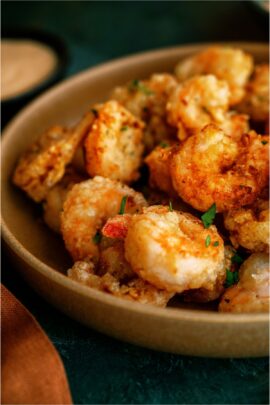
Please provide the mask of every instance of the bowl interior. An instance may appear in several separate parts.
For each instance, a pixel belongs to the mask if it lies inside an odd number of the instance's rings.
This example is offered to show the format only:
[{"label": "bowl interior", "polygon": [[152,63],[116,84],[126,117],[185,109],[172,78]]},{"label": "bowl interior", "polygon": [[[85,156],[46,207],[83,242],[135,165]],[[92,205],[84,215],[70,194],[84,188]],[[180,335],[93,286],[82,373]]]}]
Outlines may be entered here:
[{"label": "bowl interior", "polygon": [[[71,264],[69,256],[65,249],[61,238],[48,229],[41,219],[42,215],[41,207],[33,203],[19,190],[12,185],[11,178],[17,159],[33,140],[49,127],[56,124],[70,125],[79,120],[83,113],[94,103],[108,99],[110,92],[115,86],[123,84],[132,78],[144,78],[155,72],[172,71],[175,65],[180,59],[190,55],[206,46],[197,45],[178,48],[174,48],[137,55],[112,62],[82,73],[60,84],[40,97],[21,112],[8,126],[4,132],[2,147],[2,216],[4,223],[4,237],[11,248],[14,243],[18,242],[30,253],[42,262],[59,272],[64,273]],[[256,62],[264,62],[268,60],[268,46],[261,44],[235,44],[253,55]]]}]

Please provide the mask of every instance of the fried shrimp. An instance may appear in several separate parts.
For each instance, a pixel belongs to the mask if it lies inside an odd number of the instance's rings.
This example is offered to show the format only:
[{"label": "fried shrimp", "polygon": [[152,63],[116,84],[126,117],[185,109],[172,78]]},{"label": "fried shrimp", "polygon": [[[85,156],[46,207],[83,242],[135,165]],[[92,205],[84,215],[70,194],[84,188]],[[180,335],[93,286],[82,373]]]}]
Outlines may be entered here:
[{"label": "fried shrimp", "polygon": [[163,142],[160,146],[158,146],[145,158],[145,162],[149,168],[150,176],[149,181],[151,187],[156,188],[169,194],[173,196],[177,195],[173,187],[171,178],[169,162],[171,157],[172,151],[172,146],[171,148],[172,143],[167,142]]},{"label": "fried shrimp", "polygon": [[224,312],[236,312],[240,313],[247,312],[269,312],[269,259],[268,254],[262,253],[253,253],[242,265],[239,272],[239,283],[227,289],[221,299],[219,306],[219,311]]},{"label": "fried shrimp", "polygon": [[185,290],[196,288],[204,288],[212,290],[220,273],[224,273],[224,248],[223,241],[214,226],[205,230],[201,221],[190,214],[176,211],[164,206],[153,206],[145,209],[140,213],[132,216],[125,240],[125,256],[135,273],[158,288],[162,288],[174,292],[181,292]]},{"label": "fried shrimp", "polygon": [[86,114],[76,127],[72,130],[68,130],[60,126],[55,126],[50,129],[39,137],[37,141],[23,154],[19,161],[13,176],[13,182],[30,196],[34,201],[39,202],[44,199],[48,190],[54,186],[63,177],[66,167],[71,161],[79,145],[84,137],[92,122],[92,114]]},{"label": "fried shrimp", "polygon": [[269,201],[260,199],[257,199],[253,205],[245,207],[237,208],[225,213],[224,226],[229,230],[231,242],[236,249],[240,245],[252,252],[269,252]]},{"label": "fried shrimp", "polygon": [[175,128],[171,127],[167,122],[166,115],[166,104],[171,91],[176,87],[177,83],[175,77],[169,74],[154,74],[147,80],[134,80],[130,82],[125,86],[117,87],[112,94],[112,98],[118,101],[137,117],[141,119],[147,124],[144,133],[144,142],[147,150],[149,151],[163,140],[173,138],[175,135]]},{"label": "fried shrimp", "polygon": [[60,233],[60,216],[66,196],[69,191],[75,184],[85,180],[85,177],[77,173],[70,167],[66,169],[64,177],[53,187],[48,191],[43,202],[43,217],[46,224],[55,232]]},{"label": "fried shrimp", "polygon": [[128,183],[138,178],[139,174],[138,170],[142,160],[143,144],[143,122],[136,118],[116,101],[109,101],[103,104],[95,106],[96,117],[87,137],[85,141],[85,147],[86,169],[90,176],[95,176],[97,175]]},{"label": "fried shrimp", "polygon": [[237,113],[234,111],[230,111],[225,114],[225,118],[223,122],[217,125],[223,130],[223,131],[237,141],[240,139],[243,134],[249,132],[250,128],[249,123],[249,116],[245,114],[241,114]]},{"label": "fried shrimp", "polygon": [[132,189],[118,182],[98,176],[77,184],[70,190],[66,198],[61,216],[61,230],[66,247],[74,260],[81,260],[87,257],[98,258],[99,254],[98,242],[96,236],[108,218],[112,217],[118,214],[123,197],[127,197],[125,208],[125,213],[134,213],[138,211],[147,204],[141,193],[136,192]]},{"label": "fried shrimp", "polygon": [[112,239],[113,243],[109,246],[104,248],[101,247],[97,273],[101,276],[107,273],[112,275],[120,282],[126,282],[137,276],[136,275],[131,268],[130,264],[126,261],[125,256],[124,245],[123,240],[119,239]]},{"label": "fried shrimp", "polygon": [[217,46],[213,46],[196,55],[179,62],[175,69],[176,76],[181,81],[185,80],[193,76],[203,74],[214,74],[218,79],[227,81],[230,88],[230,104],[232,105],[237,103],[244,97],[244,88],[253,70],[253,58],[239,49]]},{"label": "fried shrimp", "polygon": [[261,191],[267,186],[269,173],[268,165],[269,161],[267,143],[268,137],[259,135],[252,131],[248,134],[244,134],[238,142],[211,123],[197,134],[190,137],[176,149],[171,159],[170,169],[174,188],[182,199],[196,209],[202,211],[207,211],[212,204],[216,202],[217,212],[223,212],[245,205],[253,203]]},{"label": "fried shrimp", "polygon": [[269,64],[263,64],[255,67],[255,70],[253,76],[249,82],[246,87],[246,92],[244,97],[242,101],[237,108],[241,111],[247,114],[255,121],[268,121],[269,117]]},{"label": "fried shrimp", "polygon": [[116,276],[108,272],[103,275],[99,275],[95,274],[95,266],[91,260],[76,261],[72,268],[68,270],[68,277],[83,284],[93,288],[110,294],[122,298],[132,301],[139,302],[143,304],[148,304],[160,307],[165,307],[170,299],[174,294],[167,291],[158,289],[145,281],[137,277],[134,277],[125,282],[121,282]]},{"label": "fried shrimp", "polygon": [[227,112],[230,92],[227,83],[224,81],[218,80],[214,75],[209,75],[205,76],[200,76],[192,78],[177,86],[171,94],[167,104],[168,120],[170,124],[178,128],[178,136],[180,140],[183,140],[190,135],[195,133],[207,124],[212,123],[218,124],[224,122],[225,118],[225,113]]},{"label": "fried shrimp", "polygon": [[224,268],[224,271],[219,273],[215,283],[213,289],[209,289],[201,288],[187,291],[183,293],[184,301],[189,302],[204,303],[216,300],[222,295],[225,289],[224,285],[226,277],[226,270],[231,270],[236,266],[232,262],[232,258],[236,251],[229,245],[224,246],[224,252],[225,256],[223,268]]}]

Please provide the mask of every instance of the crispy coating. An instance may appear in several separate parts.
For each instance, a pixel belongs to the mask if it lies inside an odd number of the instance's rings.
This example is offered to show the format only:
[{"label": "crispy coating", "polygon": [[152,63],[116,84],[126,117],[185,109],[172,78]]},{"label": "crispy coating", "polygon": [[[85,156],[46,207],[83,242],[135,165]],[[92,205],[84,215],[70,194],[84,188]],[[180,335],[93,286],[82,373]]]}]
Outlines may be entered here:
[{"label": "crispy coating", "polygon": [[126,261],[125,257],[124,244],[122,240],[114,240],[112,245],[103,249],[101,249],[98,267],[98,275],[104,275],[108,273],[112,275],[120,282],[126,282],[131,280],[131,279],[136,277],[136,275],[131,268],[130,264]]},{"label": "crispy coating", "polygon": [[167,104],[168,120],[170,124],[178,128],[178,138],[182,140],[195,133],[207,124],[212,123],[220,124],[225,120],[225,113],[228,109],[228,105],[230,93],[227,83],[224,81],[218,80],[214,75],[207,75],[205,76],[198,76],[190,79],[177,86],[171,94]]},{"label": "crispy coating", "polygon": [[225,227],[229,230],[231,242],[237,249],[240,245],[252,252],[269,252],[269,228],[269,201],[267,200],[257,199],[253,205],[235,209],[225,213],[224,222]]},{"label": "crispy coating", "polygon": [[39,202],[44,199],[49,189],[53,187],[56,183],[60,181],[64,174],[66,166],[71,162],[78,146],[84,137],[91,124],[93,116],[90,113],[85,115],[76,127],[72,130],[68,130],[60,126],[55,126],[50,129],[39,137],[35,143],[23,154],[19,161],[13,176],[13,182],[30,196],[34,201]]},{"label": "crispy coating", "polygon": [[43,217],[46,224],[54,231],[61,234],[60,227],[60,217],[63,207],[64,202],[69,191],[75,184],[85,180],[85,177],[75,171],[72,167],[67,167],[66,171],[64,176],[59,183],[58,183],[48,191],[43,202]]},{"label": "crispy coating", "polygon": [[213,46],[191,57],[179,62],[175,69],[176,76],[181,81],[196,75],[205,74],[213,74],[219,79],[224,80],[228,83],[230,90],[230,105],[238,103],[244,97],[244,88],[253,70],[253,60],[251,56],[239,49],[222,46]]},{"label": "crispy coating", "polygon": [[155,147],[149,155],[145,158],[145,162],[149,168],[150,176],[149,181],[150,187],[158,189],[167,193],[172,196],[176,196],[177,194],[174,189],[172,183],[169,162],[172,152],[172,143],[167,142],[160,146]]},{"label": "crispy coating", "polygon": [[147,124],[144,132],[144,143],[147,151],[149,151],[163,140],[174,138],[176,132],[174,128],[169,125],[166,118],[166,104],[171,91],[176,87],[177,82],[174,76],[166,73],[162,74],[153,74],[148,80],[134,80],[130,82],[125,86],[117,87],[112,94],[112,98],[118,101],[123,105],[137,117],[141,119]]},{"label": "crispy coating", "polygon": [[244,97],[242,101],[238,107],[237,105],[238,110],[243,112],[247,114],[255,121],[264,122],[269,120],[269,64],[263,64],[255,67],[255,71],[251,79],[248,83],[246,87],[246,92]]},{"label": "crispy coating", "polygon": [[242,265],[239,272],[239,282],[226,290],[220,301],[219,307],[219,311],[224,312],[235,312],[239,313],[250,312],[269,312],[269,258],[268,254],[262,253],[253,253]]},{"label": "crispy coating", "polygon": [[98,258],[99,254],[99,250],[98,245],[95,241],[95,236],[101,229],[107,219],[118,214],[123,197],[128,196],[125,208],[125,213],[135,213],[147,204],[141,193],[136,192],[132,189],[120,183],[107,178],[96,176],[96,177],[77,184],[70,190],[66,198],[61,216],[61,230],[66,247],[74,260],[82,260],[87,257]]},{"label": "crispy coating", "polygon": [[250,128],[249,121],[249,116],[245,114],[240,114],[234,111],[228,111],[225,115],[224,120],[223,122],[218,124],[218,125],[225,133],[229,135],[233,138],[238,141],[241,137],[245,133],[249,132]]},{"label": "crispy coating", "polygon": [[[220,273],[224,273],[224,247],[223,242],[214,225],[206,230],[200,220],[190,214],[176,211],[164,206],[153,206],[143,209],[142,213],[132,216],[125,241],[125,255],[133,270],[143,279],[160,288],[175,292],[181,292],[189,289],[204,288],[212,290]],[[215,241],[219,243],[214,245]]]},{"label": "crispy coating", "polygon": [[143,144],[143,129],[144,125],[142,121],[136,118],[116,101],[109,101],[101,105],[95,106],[96,117],[92,126],[86,138],[85,143],[86,170],[91,177],[97,175],[128,183],[135,180],[140,176],[138,170],[142,160]]},{"label": "crispy coating", "polygon": [[226,277],[226,269],[232,271],[235,266],[231,261],[232,257],[235,253],[235,250],[229,245],[225,245],[224,248],[224,266],[223,264],[224,271],[219,273],[215,283],[212,289],[208,289],[202,288],[192,290],[188,290],[183,293],[184,301],[189,302],[204,303],[213,301],[218,299],[222,295],[225,290],[224,286]]},{"label": "crispy coating", "polygon": [[128,300],[161,307],[165,307],[170,299],[174,294],[167,291],[158,289],[140,278],[136,277],[124,283],[120,283],[119,279],[114,275],[112,273],[108,272],[100,276],[94,273],[94,264],[89,260],[75,262],[72,268],[68,270],[68,277],[83,284],[98,290],[108,293],[117,297],[123,298]]},{"label": "crispy coating", "polygon": [[176,149],[171,159],[170,167],[173,185],[181,198],[196,209],[202,211],[207,211],[212,204],[216,203],[218,213],[253,203],[262,190],[267,186],[269,174],[268,137],[259,135],[252,131],[248,134],[244,134],[238,142],[211,123],[197,134],[190,137]]}]

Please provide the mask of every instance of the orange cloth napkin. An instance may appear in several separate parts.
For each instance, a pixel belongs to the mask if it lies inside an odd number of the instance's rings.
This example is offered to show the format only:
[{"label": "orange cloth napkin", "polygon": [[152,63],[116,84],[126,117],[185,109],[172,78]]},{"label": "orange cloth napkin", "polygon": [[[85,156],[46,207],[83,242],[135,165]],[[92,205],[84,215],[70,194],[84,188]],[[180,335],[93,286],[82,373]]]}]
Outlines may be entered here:
[{"label": "orange cloth napkin", "polygon": [[2,404],[71,404],[72,402],[64,368],[59,356],[54,347],[37,322],[27,309],[1,284],[2,348]]}]

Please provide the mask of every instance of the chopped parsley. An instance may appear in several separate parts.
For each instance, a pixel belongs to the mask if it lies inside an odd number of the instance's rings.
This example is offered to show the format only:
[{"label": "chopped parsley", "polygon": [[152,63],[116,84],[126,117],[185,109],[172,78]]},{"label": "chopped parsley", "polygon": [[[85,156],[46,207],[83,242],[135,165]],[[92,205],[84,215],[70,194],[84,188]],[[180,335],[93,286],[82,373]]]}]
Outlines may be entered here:
[{"label": "chopped parsley", "polygon": [[241,256],[236,253],[232,256],[231,261],[233,263],[241,264],[245,261],[244,260]]},{"label": "chopped parsley", "polygon": [[201,217],[203,224],[206,229],[210,227],[211,223],[212,224],[216,214],[216,204],[214,203]]},{"label": "chopped parsley", "polygon": [[155,93],[154,92],[145,86],[140,80],[136,79],[132,80],[134,81],[131,81],[128,87],[129,91],[140,91],[145,94],[147,95],[151,95]]},{"label": "chopped parsley", "polygon": [[239,279],[238,271],[235,271],[233,272],[228,269],[226,269],[226,276],[225,287],[227,288],[237,283]]},{"label": "chopped parsley", "polygon": [[123,215],[125,211],[125,207],[127,202],[128,196],[124,196],[122,199],[119,212],[119,215]]},{"label": "chopped parsley", "polygon": [[210,243],[211,243],[211,239],[210,235],[207,235],[206,239],[205,240],[205,246],[208,247],[209,247]]},{"label": "chopped parsley", "polygon": [[161,142],[159,146],[162,148],[166,148],[169,147],[169,144],[163,141],[164,142]]},{"label": "chopped parsley", "polygon": [[102,238],[102,235],[98,230],[92,239],[93,243],[95,244],[99,244]]},{"label": "chopped parsley", "polygon": [[216,240],[213,244],[214,248],[215,247],[219,246],[219,242],[217,241]]},{"label": "chopped parsley", "polygon": [[98,116],[98,111],[95,109],[91,109],[91,111],[95,117],[96,119]]},{"label": "chopped parsley", "polygon": [[173,212],[173,208],[172,203],[173,202],[169,201],[169,211],[172,212]]},{"label": "chopped parsley", "polygon": [[266,141],[265,140],[261,141],[262,144],[265,145],[269,142]]},{"label": "chopped parsley", "polygon": [[121,127],[120,131],[124,131],[128,130],[128,126],[125,126]]}]

